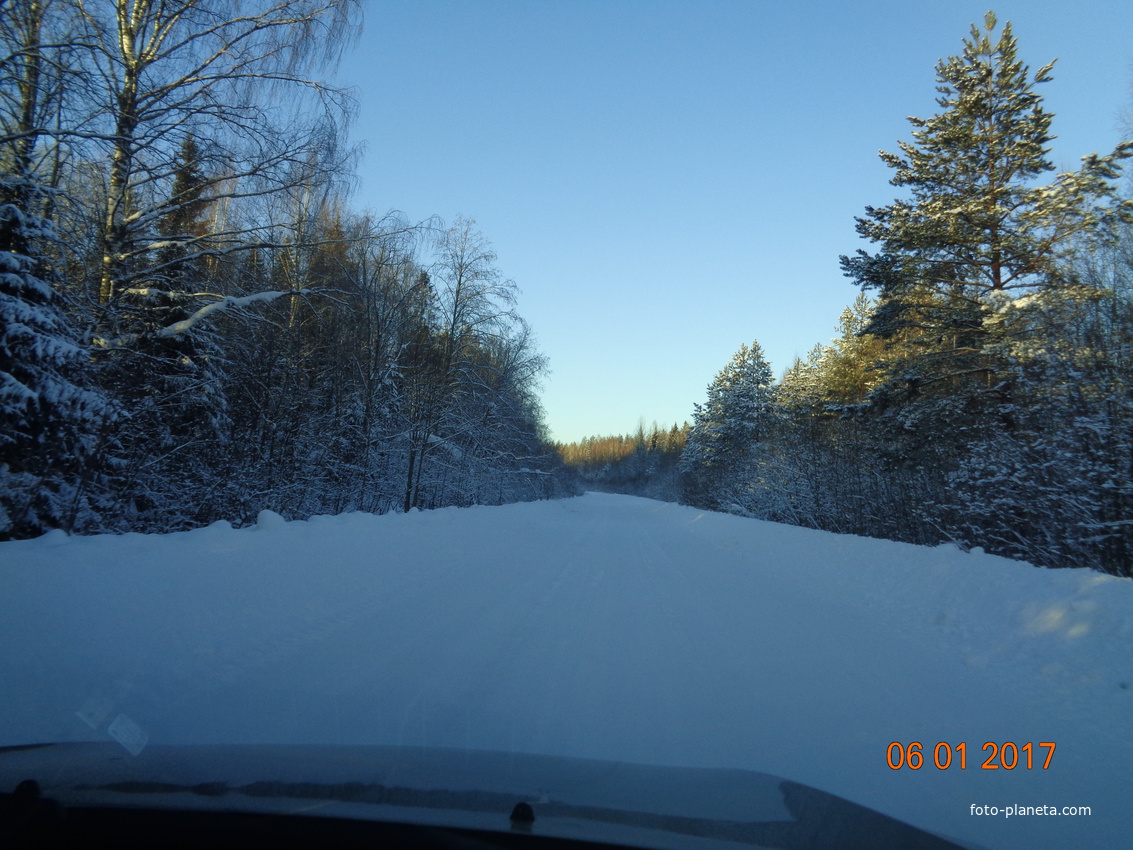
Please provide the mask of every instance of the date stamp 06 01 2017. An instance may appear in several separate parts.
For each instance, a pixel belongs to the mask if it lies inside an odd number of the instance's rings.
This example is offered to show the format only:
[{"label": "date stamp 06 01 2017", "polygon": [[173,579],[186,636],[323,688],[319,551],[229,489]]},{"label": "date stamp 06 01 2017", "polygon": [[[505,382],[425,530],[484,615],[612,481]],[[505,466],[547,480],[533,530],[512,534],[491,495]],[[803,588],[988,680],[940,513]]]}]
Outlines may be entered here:
[{"label": "date stamp 06 01 2017", "polygon": [[[1052,742],[1027,743],[1019,745],[1009,741],[1004,743],[985,742],[980,749],[988,755],[979,767],[986,770],[1007,769],[1049,769],[1057,745]],[[921,742],[913,742],[906,745],[896,741],[889,744],[887,750],[887,765],[894,770],[905,768],[916,770],[926,765],[925,748]],[[939,742],[932,747],[932,763],[937,769],[944,770],[951,768],[967,769],[968,744],[962,743],[953,745],[945,742]],[[1044,759],[1042,748],[1046,750]]]}]

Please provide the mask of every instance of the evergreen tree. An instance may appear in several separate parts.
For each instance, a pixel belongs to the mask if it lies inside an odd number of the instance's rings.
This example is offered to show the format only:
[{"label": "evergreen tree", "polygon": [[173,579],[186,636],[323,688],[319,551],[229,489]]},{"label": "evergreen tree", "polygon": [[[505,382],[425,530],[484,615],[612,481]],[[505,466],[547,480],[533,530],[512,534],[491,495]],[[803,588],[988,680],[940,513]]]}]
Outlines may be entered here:
[{"label": "evergreen tree", "polygon": [[1011,427],[987,434],[973,445],[949,477],[949,488],[937,501],[938,522],[955,538],[1043,566],[1091,567],[1119,575],[1133,575],[1133,398],[1133,360],[1127,344],[1133,336],[1133,303],[1111,291],[1109,298],[1053,301],[1037,296],[1024,306],[1029,320],[1046,329],[1041,340],[1011,347],[1015,403],[1011,407]]},{"label": "evergreen tree", "polygon": [[51,223],[33,212],[40,191],[27,175],[0,178],[0,539],[29,536],[51,528],[71,528],[90,519],[89,493],[83,488],[87,461],[95,447],[95,436],[103,419],[111,410],[100,395],[84,386],[84,354],[65,318],[52,283],[54,271],[46,255],[47,244],[55,238]]},{"label": "evergreen tree", "polygon": [[156,276],[166,278],[175,286],[183,282],[185,277],[193,270],[200,274],[203,270],[201,261],[190,257],[201,250],[201,239],[207,235],[209,228],[203,217],[213,201],[205,196],[207,179],[204,173],[201,155],[195,138],[190,132],[183,140],[175,166],[174,177],[165,211],[159,220],[158,229],[163,243],[158,252]]},{"label": "evergreen tree", "polygon": [[817,379],[828,406],[852,406],[865,402],[870,392],[879,382],[879,364],[884,358],[883,339],[867,331],[877,304],[864,293],[860,293],[852,304],[843,310],[837,327],[838,335],[824,351],[818,367]]},{"label": "evergreen tree", "polygon": [[67,72],[68,39],[55,29],[63,20],[45,2],[0,3],[0,131],[0,539],[33,535],[54,527],[72,528],[90,519],[89,463],[100,421],[111,413],[100,394],[89,390],[83,348],[67,320],[57,289],[59,277],[51,258],[59,255],[55,227],[48,214],[58,194],[41,174],[38,161],[52,113],[57,109]]},{"label": "evergreen tree", "polygon": [[801,414],[817,411],[822,401],[819,379],[821,366],[827,352],[827,347],[818,343],[808,353],[806,359],[796,356],[794,363],[785,372],[780,383],[778,397],[781,404],[787,410]]},{"label": "evergreen tree", "polygon": [[1051,79],[1052,62],[1032,75],[1019,57],[1010,23],[998,33],[994,14],[986,15],[983,29],[973,26],[962,53],[937,65],[940,113],[928,119],[912,119],[914,140],[881,157],[895,171],[891,183],[908,191],[906,197],[858,218],[858,233],[881,246],[879,252],[841,258],[846,275],[879,295],[879,304],[861,331],[886,340],[878,382],[869,392],[867,410],[882,415],[858,421],[869,454],[884,473],[885,492],[873,500],[901,507],[904,529],[889,532],[917,542],[926,529],[1046,565],[1115,565],[1128,558],[1129,537],[1122,520],[1129,506],[1126,394],[1109,361],[1120,347],[1085,333],[1092,303],[1107,299],[1082,271],[1077,255],[1112,243],[1133,212],[1133,202],[1117,198],[1114,184],[1122,161],[1133,154],[1133,141],[1122,144],[1107,156],[1085,156],[1080,169],[1042,181],[1054,168],[1048,157],[1052,120],[1035,88]]},{"label": "evergreen tree", "polygon": [[706,403],[694,407],[693,424],[681,458],[685,501],[704,507],[723,507],[732,498],[738,481],[746,488],[754,472],[759,444],[770,437],[777,411],[771,369],[757,340],[750,347],[743,345],[708,387]]},{"label": "evergreen tree", "polygon": [[940,113],[928,119],[912,118],[913,142],[900,142],[901,154],[881,153],[882,160],[896,171],[891,182],[910,191],[908,197],[881,208],[868,207],[856,225],[859,234],[882,246],[879,253],[842,257],[843,270],[861,286],[879,291],[880,303],[865,331],[887,338],[893,346],[886,383],[873,395],[876,401],[988,391],[1002,400],[1005,391],[995,375],[1003,364],[994,351],[997,341],[1016,329],[1006,326],[999,311],[1005,303],[1036,290],[1070,290],[1075,283],[1066,263],[1076,240],[1083,234],[1103,237],[1133,209],[1133,203],[1116,201],[1113,186],[1121,160],[1133,154],[1133,143],[1122,144],[1110,156],[1087,155],[1080,170],[1061,174],[1046,186],[1035,181],[1053,168],[1048,156],[1051,119],[1034,87],[1051,79],[1052,62],[1033,75],[1020,60],[1009,22],[995,40],[996,18],[989,11],[982,31],[974,25],[961,55],[942,60],[937,67]]}]

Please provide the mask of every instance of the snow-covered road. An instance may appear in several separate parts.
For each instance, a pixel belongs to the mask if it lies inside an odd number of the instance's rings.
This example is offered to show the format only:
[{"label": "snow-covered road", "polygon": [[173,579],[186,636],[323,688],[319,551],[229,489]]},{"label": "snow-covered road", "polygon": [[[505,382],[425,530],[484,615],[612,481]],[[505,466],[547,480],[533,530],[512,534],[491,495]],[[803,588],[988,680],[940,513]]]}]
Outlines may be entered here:
[{"label": "snow-covered road", "polygon": [[[104,738],[110,719],[124,713],[156,743],[372,743],[492,749],[673,765],[750,768],[797,779],[941,833],[998,848],[1122,846],[1133,827],[1127,795],[1133,776],[1133,583],[1084,572],[1052,572],[948,547],[924,548],[787,527],[623,496],[591,494],[572,500],[374,517],[356,514],[287,524],[270,514],[249,530],[220,526],[174,535],[68,538],[60,534],[0,546],[0,744]],[[1089,817],[978,817],[970,805],[1092,806]],[[1035,743],[1033,769],[981,769],[988,742]],[[923,743],[929,765],[917,771],[889,769],[885,752],[892,741]],[[967,744],[967,769],[932,767],[935,743]],[[1038,743],[1054,741],[1058,748],[1047,770]]]}]

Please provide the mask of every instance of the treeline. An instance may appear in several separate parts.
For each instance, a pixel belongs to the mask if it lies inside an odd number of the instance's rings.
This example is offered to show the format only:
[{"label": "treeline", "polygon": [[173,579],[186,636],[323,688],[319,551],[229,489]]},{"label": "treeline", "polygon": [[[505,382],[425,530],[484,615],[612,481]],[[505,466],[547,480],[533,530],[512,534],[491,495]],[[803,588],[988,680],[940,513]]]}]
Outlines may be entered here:
[{"label": "treeline", "polygon": [[887,206],[867,209],[857,228],[877,249],[842,258],[843,268],[864,292],[842,315],[836,339],[793,365],[777,384],[758,344],[743,347],[710,384],[706,401],[698,407],[681,463],[683,499],[693,505],[821,529],[927,544],[951,541],[1051,567],[1090,567],[1123,576],[1133,576],[1133,297],[1133,201],[1119,199],[1115,188],[1121,161],[1133,154],[1133,143],[1122,144],[1111,155],[1084,157],[1082,168],[1047,180],[1051,119],[1034,87],[1051,79],[1049,65],[1032,75],[1018,58],[1009,23],[1000,31],[990,13],[982,30],[974,26],[962,53],[937,65],[941,112],[929,119],[912,119],[914,139],[883,155],[905,197]]},{"label": "treeline", "polygon": [[564,463],[577,474],[586,488],[644,496],[675,502],[681,495],[677,468],[690,427],[687,422],[680,428],[674,423],[667,431],[654,422],[647,432],[643,419],[634,434],[586,438],[576,443],[557,443],[556,448]]},{"label": "treeline", "polygon": [[183,529],[220,519],[244,521],[266,508],[294,518],[317,513],[501,502],[553,496],[570,486],[544,430],[535,384],[546,366],[515,306],[515,285],[501,274],[489,243],[470,220],[412,225],[397,216],[378,218],[350,209],[345,200],[357,157],[344,141],[353,103],[324,74],[359,27],[359,5],[351,0],[277,0],[233,5],[219,0],[20,0],[0,9],[0,538],[26,537],[54,527],[80,532]]}]

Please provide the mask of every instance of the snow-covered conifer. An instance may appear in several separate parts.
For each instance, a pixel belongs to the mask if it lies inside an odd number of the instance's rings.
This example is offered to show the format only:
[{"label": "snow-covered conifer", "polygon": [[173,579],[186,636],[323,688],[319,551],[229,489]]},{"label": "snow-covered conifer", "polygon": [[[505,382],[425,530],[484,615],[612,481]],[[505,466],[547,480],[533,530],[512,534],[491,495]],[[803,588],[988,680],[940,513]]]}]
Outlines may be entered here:
[{"label": "snow-covered conifer", "polygon": [[82,477],[85,458],[93,446],[95,434],[108,409],[102,397],[83,385],[84,354],[65,318],[51,282],[54,272],[43,250],[54,237],[52,224],[31,211],[42,190],[27,178],[0,177],[0,537],[24,537],[55,527],[69,527],[83,511]]},{"label": "snow-covered conifer", "polygon": [[703,506],[728,508],[736,490],[749,488],[754,472],[759,445],[770,437],[778,409],[774,394],[773,375],[757,340],[749,347],[743,344],[730,361],[708,386],[706,403],[695,406],[692,427],[680,462],[686,501]]},{"label": "snow-covered conifer", "polygon": [[[842,257],[843,270],[862,287],[878,290],[880,302],[865,330],[891,340],[890,365],[885,384],[873,397],[880,402],[981,392],[997,399],[1003,397],[994,342],[1011,330],[994,321],[995,304],[1027,292],[1072,286],[1066,260],[1082,234],[1102,237],[1133,210],[1133,202],[1116,200],[1114,185],[1122,160],[1133,155],[1133,141],[1120,145],[1110,155],[1084,157],[1081,169],[1061,174],[1044,186],[1037,179],[1055,168],[1048,158],[1052,115],[1044,110],[1036,86],[1050,81],[1053,61],[1032,74],[1019,58],[1010,23],[995,38],[996,18],[988,12],[982,30],[974,25],[961,55],[941,60],[937,67],[940,113],[928,119],[911,118],[913,142],[900,142],[900,154],[881,152],[881,159],[895,171],[891,184],[908,190],[907,196],[881,208],[869,207],[857,221],[858,234],[880,245],[879,253]],[[904,424],[922,427],[924,420]]]}]

